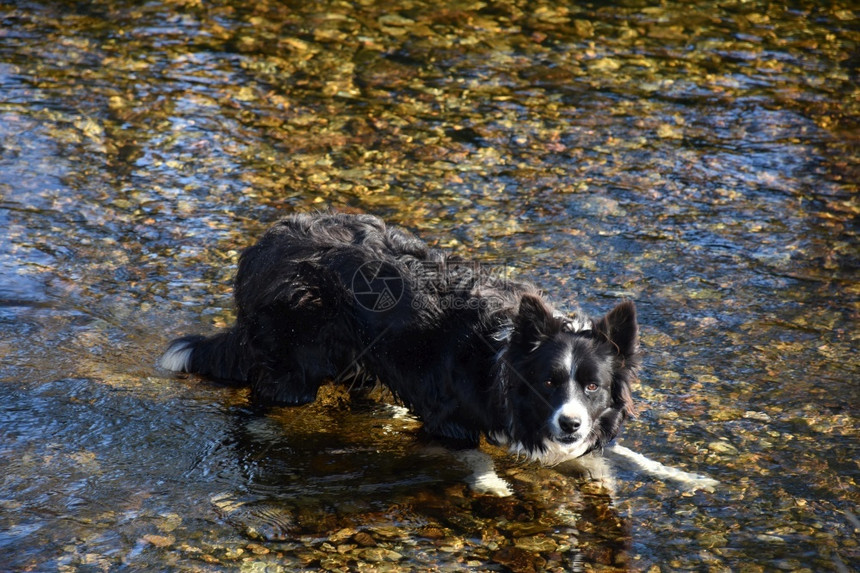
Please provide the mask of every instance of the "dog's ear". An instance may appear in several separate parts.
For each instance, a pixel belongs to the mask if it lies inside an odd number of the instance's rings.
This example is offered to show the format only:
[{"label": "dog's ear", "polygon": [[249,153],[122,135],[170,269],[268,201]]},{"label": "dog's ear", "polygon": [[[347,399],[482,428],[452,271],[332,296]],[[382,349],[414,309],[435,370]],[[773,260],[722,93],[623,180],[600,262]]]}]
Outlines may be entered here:
[{"label": "dog's ear", "polygon": [[620,359],[613,376],[612,390],[613,408],[620,410],[625,417],[633,416],[635,412],[631,390],[631,384],[636,375],[639,363],[638,346],[638,326],[635,305],[631,302],[622,302],[603,317],[593,322],[593,331],[598,338],[611,345]]},{"label": "dog's ear", "polygon": [[612,345],[619,356],[623,358],[632,358],[638,353],[638,326],[636,310],[633,302],[626,301],[619,304],[603,317],[593,322],[593,329],[597,336]]},{"label": "dog's ear", "polygon": [[514,322],[514,332],[512,342],[516,344],[530,352],[536,349],[542,342],[559,329],[558,319],[554,318],[551,311],[539,297],[529,294],[524,294],[521,298],[518,312]]}]

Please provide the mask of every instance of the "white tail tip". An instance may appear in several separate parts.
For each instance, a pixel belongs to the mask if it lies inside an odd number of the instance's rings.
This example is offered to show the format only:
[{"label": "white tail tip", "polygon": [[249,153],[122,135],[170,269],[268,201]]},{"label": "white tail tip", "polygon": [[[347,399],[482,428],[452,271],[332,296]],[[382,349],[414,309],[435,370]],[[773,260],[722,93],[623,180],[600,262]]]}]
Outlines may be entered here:
[{"label": "white tail tip", "polygon": [[180,340],[172,343],[158,361],[158,365],[163,369],[174,372],[187,372],[190,360],[193,350],[193,342],[185,340]]}]

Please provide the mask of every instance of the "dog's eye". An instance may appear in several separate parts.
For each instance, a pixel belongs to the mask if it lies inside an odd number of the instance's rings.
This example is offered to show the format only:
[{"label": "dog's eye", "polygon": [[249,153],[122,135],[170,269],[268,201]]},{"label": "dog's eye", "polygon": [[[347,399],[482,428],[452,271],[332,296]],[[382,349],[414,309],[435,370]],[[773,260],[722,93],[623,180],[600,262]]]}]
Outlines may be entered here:
[{"label": "dog's eye", "polygon": [[585,388],[586,392],[593,392],[598,390],[600,386],[596,383],[592,382],[585,385]]}]

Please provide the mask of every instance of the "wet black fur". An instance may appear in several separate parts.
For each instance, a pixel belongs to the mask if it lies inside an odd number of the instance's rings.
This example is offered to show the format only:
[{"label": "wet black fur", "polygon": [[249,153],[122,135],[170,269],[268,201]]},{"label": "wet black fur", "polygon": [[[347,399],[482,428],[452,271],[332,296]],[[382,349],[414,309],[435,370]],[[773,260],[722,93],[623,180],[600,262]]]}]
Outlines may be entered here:
[{"label": "wet black fur", "polygon": [[[605,390],[591,397],[594,423],[591,449],[601,447],[617,434],[624,419],[633,412],[630,387],[638,362],[636,312],[632,303],[622,303],[584,332],[573,332],[569,320],[551,308],[533,285],[475,273],[462,261],[430,247],[411,234],[370,215],[298,214],[279,221],[242,254],[235,283],[236,325],[211,337],[191,336],[173,341],[171,349],[190,348],[190,356],[182,369],[223,381],[250,385],[253,398],[258,404],[297,405],[313,401],[321,384],[328,379],[348,384],[378,378],[421,420],[427,433],[470,446],[477,445],[482,434],[540,452],[548,435],[547,419],[564,399],[551,377],[568,376],[582,384],[590,382],[587,368],[609,372],[609,380],[600,381]],[[402,291],[396,304],[383,310],[372,310],[359,302],[353,289],[355,273],[366,263],[382,277],[402,277]],[[557,372],[567,353],[577,367],[575,372]],[[434,266],[443,271],[427,274]]]}]

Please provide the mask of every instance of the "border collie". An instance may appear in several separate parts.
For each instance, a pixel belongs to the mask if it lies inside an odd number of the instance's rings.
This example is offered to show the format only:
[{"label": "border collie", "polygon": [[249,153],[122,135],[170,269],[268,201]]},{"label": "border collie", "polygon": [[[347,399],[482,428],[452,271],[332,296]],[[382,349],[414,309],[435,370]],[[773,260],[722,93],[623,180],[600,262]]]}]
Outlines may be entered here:
[{"label": "border collie", "polygon": [[428,435],[455,449],[477,448],[482,434],[492,443],[505,445],[513,452],[550,466],[600,450],[617,435],[624,420],[634,412],[630,388],[638,366],[638,328],[634,303],[622,302],[600,319],[557,311],[532,284],[511,280],[488,265],[475,264],[431,248],[410,233],[369,215],[319,213],[294,215],[279,221],[241,255],[235,281],[236,323],[231,328],[208,337],[193,335],[173,340],[159,364],[169,371],[196,373],[222,382],[250,385],[253,402],[264,405],[297,405],[312,402],[325,380],[354,385],[378,379],[421,421]]}]

